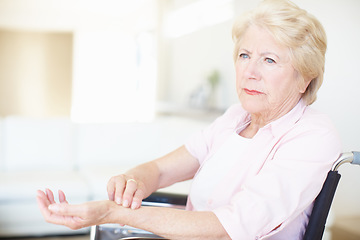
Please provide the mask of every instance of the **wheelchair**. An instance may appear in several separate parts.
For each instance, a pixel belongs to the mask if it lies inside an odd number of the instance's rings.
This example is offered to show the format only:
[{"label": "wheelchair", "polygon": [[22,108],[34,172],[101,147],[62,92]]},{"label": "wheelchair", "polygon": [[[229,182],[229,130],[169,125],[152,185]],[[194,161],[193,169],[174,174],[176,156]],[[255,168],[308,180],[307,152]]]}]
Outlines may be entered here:
[{"label": "wheelchair", "polygon": [[[321,240],[325,229],[326,222],[331,206],[341,175],[338,170],[341,165],[348,163],[356,165],[360,165],[360,152],[352,152],[342,153],[333,165],[331,170],[329,172],[321,190],[315,200],[313,209],[308,222],[303,239],[304,240]],[[117,224],[111,225],[107,224],[105,225],[97,225],[91,227],[90,240],[112,240],[149,239],[153,240],[165,238],[143,230],[127,226],[121,227]],[[144,199],[142,205],[145,206],[172,207],[174,208],[185,209],[187,199],[187,195],[156,192]]]}]

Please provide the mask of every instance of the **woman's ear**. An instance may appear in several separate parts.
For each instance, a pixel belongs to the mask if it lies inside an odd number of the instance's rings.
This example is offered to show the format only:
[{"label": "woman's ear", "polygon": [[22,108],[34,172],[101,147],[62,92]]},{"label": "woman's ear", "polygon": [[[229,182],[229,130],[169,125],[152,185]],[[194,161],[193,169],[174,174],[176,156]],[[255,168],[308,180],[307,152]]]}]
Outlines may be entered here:
[{"label": "woman's ear", "polygon": [[313,79],[304,79],[304,78],[300,80],[299,83],[299,92],[303,94],[307,89],[309,85],[312,80]]},{"label": "woman's ear", "polygon": [[303,94],[304,93],[305,93],[309,85],[313,79],[309,77],[305,77],[301,75],[297,70],[296,72],[296,76],[298,85],[299,93]]}]

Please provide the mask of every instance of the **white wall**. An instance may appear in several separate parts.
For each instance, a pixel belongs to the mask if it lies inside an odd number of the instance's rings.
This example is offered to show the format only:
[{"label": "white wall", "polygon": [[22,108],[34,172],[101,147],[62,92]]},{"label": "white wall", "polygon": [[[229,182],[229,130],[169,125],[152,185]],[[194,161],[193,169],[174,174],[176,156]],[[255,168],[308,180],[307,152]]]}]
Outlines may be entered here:
[{"label": "white wall", "polygon": [[[338,129],[344,144],[344,151],[360,150],[360,142],[357,138],[360,134],[360,113],[356,111],[360,110],[360,98],[358,92],[360,88],[360,78],[359,74],[360,58],[360,0],[320,0],[316,1],[310,0],[295,0],[294,2],[314,15],[321,21],[325,28],[328,38],[328,48],[324,83],[319,92],[317,101],[313,106],[330,115]],[[215,68],[221,72],[222,78],[221,94],[219,100],[219,107],[227,106],[237,101],[234,86],[234,75],[233,71],[231,30],[232,20],[218,25],[206,28],[194,33],[171,40],[169,58],[171,68],[168,76],[171,83],[166,93],[168,100],[178,104],[186,104],[192,90],[197,87],[209,71]],[[334,212],[339,215],[360,215],[360,207],[357,203],[360,198],[360,188],[355,185],[360,182],[360,168],[353,166],[345,166],[340,169],[342,177],[334,204]],[[235,0],[234,5],[236,16],[255,7],[260,1]]]},{"label": "white wall", "polygon": [[171,67],[170,79],[171,83],[167,89],[168,93],[169,101],[182,105],[188,104],[190,94],[198,87],[205,82],[208,74],[215,69],[219,71],[221,75],[221,80],[218,96],[218,107],[224,109],[232,103],[237,101],[234,81],[235,77],[232,56],[232,47],[231,32],[232,22],[228,21],[209,28],[202,29],[198,32],[172,40]]}]

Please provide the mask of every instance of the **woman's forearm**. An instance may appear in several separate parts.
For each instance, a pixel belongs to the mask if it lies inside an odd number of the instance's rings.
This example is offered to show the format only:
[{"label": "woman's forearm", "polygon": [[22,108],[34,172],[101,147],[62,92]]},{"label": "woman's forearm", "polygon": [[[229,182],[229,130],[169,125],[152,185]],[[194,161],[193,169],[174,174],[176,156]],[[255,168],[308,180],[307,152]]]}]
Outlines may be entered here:
[{"label": "woman's forearm", "polygon": [[159,170],[159,188],[167,187],[177,182],[180,182],[186,180],[192,179],[200,166],[198,160],[189,153],[185,146],[182,146],[177,149],[162,157],[154,161],[157,166]]},{"label": "woman's forearm", "polygon": [[152,232],[169,239],[230,239],[225,230],[222,226],[215,214],[209,211],[200,212],[186,211],[177,209],[156,207],[144,207],[134,210],[113,205],[113,207],[109,216],[109,222],[116,223],[120,223]]},{"label": "woman's forearm", "polygon": [[188,152],[184,146],[182,146],[177,149],[164,156],[157,159],[140,165],[126,172],[126,175],[132,176],[136,179],[138,179],[144,184],[146,189],[145,196],[149,196],[153,192],[160,188],[163,188],[171,185],[177,182],[187,180],[192,178],[196,172],[199,167],[198,161]]}]

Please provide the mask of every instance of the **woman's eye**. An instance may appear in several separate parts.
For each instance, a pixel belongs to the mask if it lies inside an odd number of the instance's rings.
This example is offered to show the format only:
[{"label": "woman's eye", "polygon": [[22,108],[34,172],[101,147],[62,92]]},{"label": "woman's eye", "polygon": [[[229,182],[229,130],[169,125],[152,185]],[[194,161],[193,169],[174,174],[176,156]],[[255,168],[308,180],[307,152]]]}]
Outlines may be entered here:
[{"label": "woman's eye", "polygon": [[241,53],[239,56],[239,58],[241,58],[245,59],[249,58],[249,55],[244,53]]},{"label": "woman's eye", "polygon": [[266,62],[271,64],[276,63],[275,60],[274,60],[270,58],[265,58],[265,60]]}]

